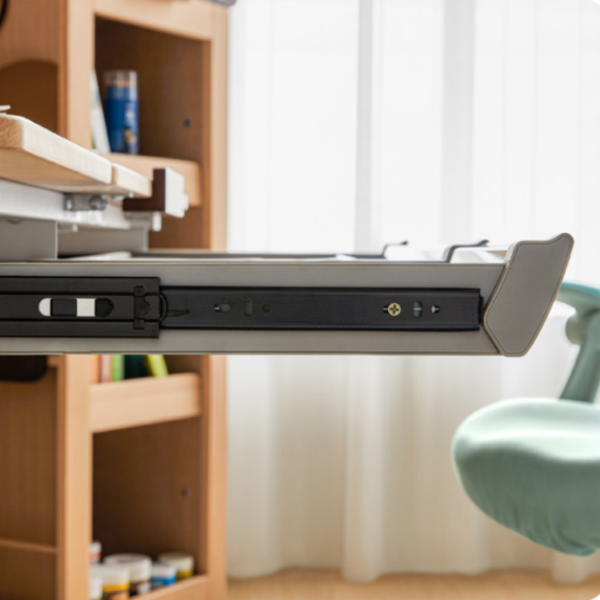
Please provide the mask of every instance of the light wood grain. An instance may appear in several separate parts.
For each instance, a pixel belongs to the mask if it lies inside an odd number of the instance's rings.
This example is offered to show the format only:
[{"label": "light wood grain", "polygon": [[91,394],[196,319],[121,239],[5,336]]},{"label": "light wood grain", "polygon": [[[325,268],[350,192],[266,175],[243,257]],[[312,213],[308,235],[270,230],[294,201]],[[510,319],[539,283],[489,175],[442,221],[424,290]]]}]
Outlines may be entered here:
[{"label": "light wood grain", "polygon": [[595,575],[582,584],[571,586],[560,585],[552,581],[547,571],[492,571],[479,576],[441,575],[392,575],[383,577],[370,585],[353,584],[343,581],[339,573],[334,571],[303,570],[291,569],[267,577],[230,582],[228,600],[235,600],[466,600],[590,600],[600,594],[600,576]]},{"label": "light wood grain", "polygon": [[151,179],[137,171],[122,165],[112,163],[112,175],[110,189],[110,194],[120,194],[129,195],[137,197],[148,197],[152,195],[152,190]]},{"label": "light wood grain", "polygon": [[112,169],[109,161],[63,138],[24,118],[0,114],[0,177],[26,184],[62,191],[78,191],[79,186],[105,184],[110,184],[112,179]]},{"label": "light wood grain", "polygon": [[24,551],[29,552],[48,554],[56,554],[57,550],[56,546],[41,544],[35,544],[13,540],[4,539],[0,539],[0,548],[4,548]]},{"label": "light wood grain", "polygon": [[139,0],[94,0],[94,10],[96,15],[104,18],[140,26],[146,28],[200,40],[211,40],[215,36],[213,14],[217,7],[207,2]]},{"label": "light wood grain", "polygon": [[78,600],[88,597],[89,588],[88,575],[88,548],[92,538],[91,517],[91,437],[89,431],[89,395],[91,372],[91,361],[87,355],[67,355],[62,357],[57,368],[58,378],[57,394],[58,416],[57,438],[58,442],[58,504],[56,518],[58,529],[57,599],[62,600]]},{"label": "light wood grain", "polygon": [[57,506],[56,495],[56,407],[55,403],[56,373],[51,369],[41,381],[34,383],[0,383],[0,538],[33,544],[56,546],[56,528],[55,515]]},{"label": "light wood grain", "polygon": [[200,165],[196,162],[168,158],[112,153],[105,156],[114,164],[115,163],[122,165],[140,173],[151,181],[153,180],[153,170],[156,168],[171,168],[185,177],[185,191],[189,199],[190,206],[194,207],[202,205],[201,190],[201,170]]},{"label": "light wood grain", "polygon": [[215,38],[209,55],[210,67],[210,85],[203,90],[211,96],[204,103],[205,114],[203,119],[210,127],[210,136],[203,138],[203,143],[208,145],[203,151],[202,163],[210,165],[206,175],[206,195],[211,198],[211,202],[204,211],[203,228],[204,245],[213,250],[226,250],[227,246],[226,236],[227,226],[227,151],[228,43],[228,10],[218,6],[215,12]]},{"label": "light wood grain", "polygon": [[193,372],[160,378],[147,378],[111,383],[99,383],[91,386],[90,430],[95,433],[196,417],[201,414],[200,381],[199,376]]},{"label": "light wood grain", "polygon": [[150,180],[139,172],[118,164],[111,163],[112,174],[110,185],[101,184],[79,185],[77,192],[103,195],[120,196],[139,197],[146,198],[152,195],[152,185]]},{"label": "light wood grain", "polygon": [[93,67],[94,22],[92,7],[92,0],[60,0],[59,57],[59,134],[87,149],[92,148],[91,119],[91,96],[90,77]]},{"label": "light wood grain", "polygon": [[196,576],[188,580],[180,582],[172,586],[154,591],[149,594],[144,596],[144,600],[210,600],[208,593],[209,581],[207,576]]},{"label": "light wood grain", "polygon": [[226,518],[227,496],[227,406],[226,383],[226,356],[205,356],[200,358],[201,369],[203,374],[205,403],[203,418],[201,422],[202,458],[200,476],[201,489],[205,490],[204,502],[201,506],[200,537],[202,542],[200,559],[203,572],[210,573],[210,598],[216,600],[224,600],[227,592],[226,567]]}]

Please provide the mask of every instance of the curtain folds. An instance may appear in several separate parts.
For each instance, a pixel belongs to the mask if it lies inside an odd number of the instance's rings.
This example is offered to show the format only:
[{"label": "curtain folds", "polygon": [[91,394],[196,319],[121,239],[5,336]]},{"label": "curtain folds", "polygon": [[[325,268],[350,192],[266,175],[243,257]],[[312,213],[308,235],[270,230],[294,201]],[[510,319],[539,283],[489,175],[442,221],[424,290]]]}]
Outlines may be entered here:
[{"label": "curtain folds", "polygon": [[[408,239],[414,244],[432,245],[486,238],[498,242],[547,237],[566,230],[577,238],[569,276],[598,285],[600,246],[600,66],[600,8],[585,0],[246,0],[231,10],[230,131],[230,249],[252,251],[327,251],[378,250],[386,243]],[[560,557],[495,525],[472,506],[458,485],[450,460],[450,441],[458,423],[480,407],[507,397],[558,395],[576,351],[564,337],[565,310],[554,313],[531,353],[523,359],[456,357],[230,357],[229,362],[230,441],[229,572],[236,578],[264,574],[287,566],[340,567],[349,580],[368,581],[385,572],[478,572],[495,567],[546,567],[563,581],[574,581],[600,568],[600,560]]]}]

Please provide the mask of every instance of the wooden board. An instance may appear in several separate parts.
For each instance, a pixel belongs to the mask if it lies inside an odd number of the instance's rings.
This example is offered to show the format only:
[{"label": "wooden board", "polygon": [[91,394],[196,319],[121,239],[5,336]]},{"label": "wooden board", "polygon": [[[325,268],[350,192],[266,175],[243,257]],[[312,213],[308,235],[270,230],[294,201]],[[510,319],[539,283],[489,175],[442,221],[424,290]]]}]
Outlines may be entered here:
[{"label": "wooden board", "polygon": [[112,183],[112,167],[108,160],[65,139],[24,118],[0,114],[0,178],[11,180],[26,184],[64,192],[76,192],[86,186]]},{"label": "wooden board", "polygon": [[196,207],[201,205],[202,201],[201,193],[202,185],[201,167],[197,162],[177,159],[158,157],[112,153],[105,156],[114,164],[122,165],[141,174],[152,182],[154,169],[159,168],[170,168],[184,176],[185,180],[185,192],[189,199],[189,203],[190,207]]},{"label": "wooden board", "polygon": [[28,119],[56,133],[58,129],[58,69],[56,64],[48,61],[30,60],[17,62],[0,69],[0,102],[10,105],[12,114],[19,115]]},{"label": "wooden board", "polygon": [[56,525],[56,429],[56,375],[54,370],[49,370],[47,375],[38,383],[0,383],[0,538],[13,541],[55,546],[57,542]]},{"label": "wooden board", "polygon": [[77,145],[24,118],[7,115],[0,115],[0,177],[21,183],[63,192],[117,195],[132,195],[138,197],[147,197],[152,194],[151,180],[139,172],[119,164],[113,164],[104,157]]},{"label": "wooden board", "polygon": [[56,596],[58,600],[78,600],[89,596],[88,566],[89,562],[89,544],[92,538],[91,523],[91,458],[92,442],[88,427],[89,421],[89,384],[91,377],[91,361],[87,355],[66,355],[60,357],[57,369],[58,378],[57,385],[58,491],[58,504],[56,514],[58,550]]},{"label": "wooden board", "polygon": [[90,427],[92,432],[100,432],[196,417],[201,414],[200,387],[200,377],[194,373],[188,373],[159,378],[145,378],[113,383],[100,383],[91,386],[91,420]]},{"label": "wooden board", "polygon": [[82,193],[98,194],[103,195],[139,197],[143,198],[152,196],[152,183],[150,179],[137,171],[118,164],[111,163],[111,181],[109,185],[99,184],[83,185],[79,186],[78,191]]},{"label": "wooden board", "polygon": [[19,550],[0,548],[0,598],[15,600],[56,600],[56,556],[49,554],[37,554]]},{"label": "wooden board", "polygon": [[201,458],[201,448],[198,437],[199,417],[185,420],[94,434],[93,439],[93,536],[103,544],[103,553],[131,552],[146,554],[153,557],[164,551],[180,551],[192,553],[199,565],[199,515],[205,492],[200,488],[198,475]]},{"label": "wooden board", "polygon": [[144,596],[144,600],[216,600],[209,596],[209,578],[206,576],[195,576],[188,580],[180,582],[172,586],[156,590]]},{"label": "wooden board", "polygon": [[59,38],[61,29],[60,23],[61,17],[60,0],[27,0],[16,2],[9,2],[10,6],[1,29],[0,40],[0,67],[25,60],[44,60],[58,64],[59,60],[60,48]]},{"label": "wooden board", "polygon": [[208,2],[191,1],[167,2],[140,0],[94,0],[94,12],[98,16],[117,21],[134,24],[150,29],[201,40],[212,40],[215,34],[214,19],[214,14],[218,7]]}]

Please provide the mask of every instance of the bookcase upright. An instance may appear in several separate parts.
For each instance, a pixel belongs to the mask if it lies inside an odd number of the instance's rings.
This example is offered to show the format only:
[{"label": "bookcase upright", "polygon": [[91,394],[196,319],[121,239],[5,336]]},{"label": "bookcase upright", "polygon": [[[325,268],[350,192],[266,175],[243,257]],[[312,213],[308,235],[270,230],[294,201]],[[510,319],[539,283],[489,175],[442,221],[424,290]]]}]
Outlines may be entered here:
[{"label": "bookcase upright", "polygon": [[[179,550],[194,554],[197,574],[191,580],[150,593],[147,600],[224,600],[226,595],[225,550],[226,434],[225,358],[208,356],[168,356],[169,378],[91,384],[91,359],[80,355],[50,357],[46,377],[35,383],[0,383],[0,597],[24,600],[82,600],[88,597],[88,544],[93,538],[102,541],[104,553],[127,551],[155,555],[162,551]],[[83,146],[91,147],[90,106],[90,71],[95,68],[100,78],[104,69],[132,69],[138,71],[140,91],[140,156],[111,154],[109,158],[151,176],[153,168],[168,166],[184,174],[191,207],[183,220],[165,218],[162,231],[151,234],[153,248],[225,249],[226,237],[227,9],[199,0],[23,0],[12,2],[0,31],[0,103],[12,104],[12,113],[27,117]]]}]

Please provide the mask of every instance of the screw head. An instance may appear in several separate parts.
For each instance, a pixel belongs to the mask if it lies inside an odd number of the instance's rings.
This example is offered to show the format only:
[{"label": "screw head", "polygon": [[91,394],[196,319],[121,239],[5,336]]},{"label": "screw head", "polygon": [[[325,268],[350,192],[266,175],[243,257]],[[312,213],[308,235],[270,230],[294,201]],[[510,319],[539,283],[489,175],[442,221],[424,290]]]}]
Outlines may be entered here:
[{"label": "screw head", "polygon": [[401,312],[401,306],[397,303],[393,302],[395,303],[390,303],[387,308],[387,313],[393,317],[397,317]]}]

